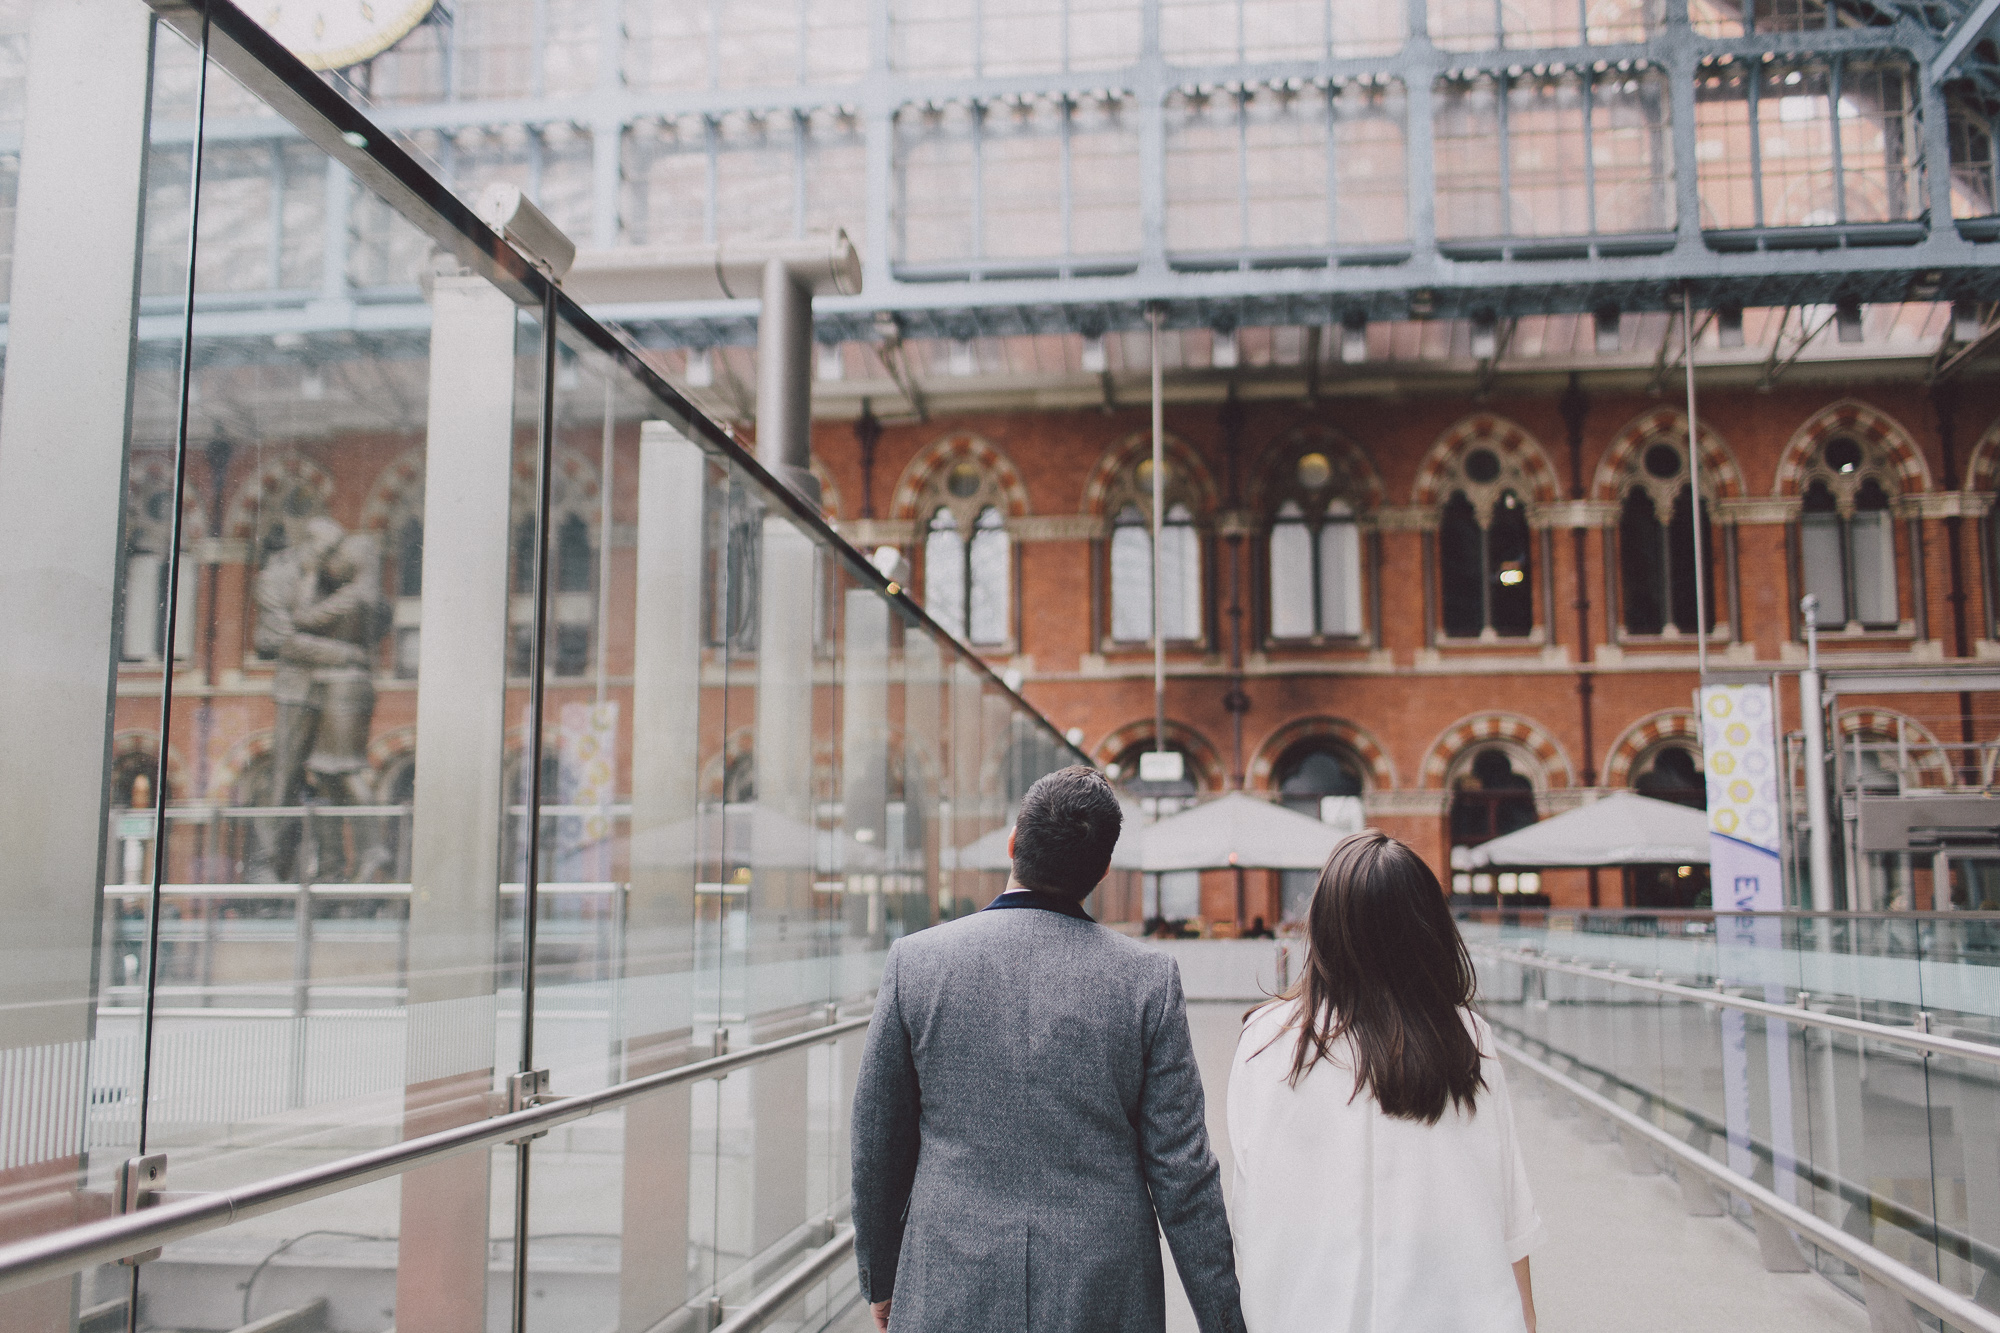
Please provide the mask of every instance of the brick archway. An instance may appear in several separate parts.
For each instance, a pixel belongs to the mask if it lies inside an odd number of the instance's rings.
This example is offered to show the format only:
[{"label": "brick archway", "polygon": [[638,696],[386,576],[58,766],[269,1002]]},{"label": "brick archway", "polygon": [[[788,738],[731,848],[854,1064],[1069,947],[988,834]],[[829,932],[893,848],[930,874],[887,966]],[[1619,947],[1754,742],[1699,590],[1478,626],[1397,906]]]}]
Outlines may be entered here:
[{"label": "brick archway", "polygon": [[[1225,772],[1216,749],[1201,733],[1170,718],[1166,724],[1166,741],[1183,750],[1193,762],[1197,771],[1193,776],[1197,789],[1204,791],[1221,790]],[[1149,718],[1122,725],[1106,735],[1089,752],[1093,761],[1100,769],[1113,762],[1132,745],[1150,742],[1154,734],[1154,721]]]},{"label": "brick archway", "polygon": [[1966,467],[1962,490],[1969,493],[1991,492],[2000,488],[2000,418],[1996,418],[1983,434],[1973,449]]},{"label": "brick archway", "polygon": [[1492,711],[1473,714],[1451,725],[1431,744],[1421,767],[1420,784],[1426,789],[1442,789],[1453,765],[1466,751],[1496,741],[1509,751],[1530,761],[1528,776],[1538,791],[1571,787],[1574,769],[1563,746],[1549,731],[1534,720],[1518,713]]},{"label": "brick archway", "polygon": [[1900,493],[1925,493],[1933,489],[1928,466],[1910,434],[1894,418],[1859,400],[1846,399],[1819,410],[1796,431],[1782,452],[1771,491],[1774,496],[1795,496],[1801,494],[1806,473],[1822,445],[1836,435],[1851,435],[1869,451],[1886,458]]},{"label": "brick archway", "polygon": [[1602,784],[1608,787],[1629,786],[1633,766],[1647,752],[1666,739],[1684,739],[1689,741],[1698,752],[1701,744],[1700,730],[1693,712],[1688,709],[1666,709],[1645,716],[1628,726],[1614,742],[1607,753],[1602,771]]},{"label": "brick archway", "polygon": [[230,805],[231,790],[251,766],[273,750],[275,739],[272,730],[262,730],[245,737],[233,745],[211,772],[209,787],[209,799],[217,804]]},{"label": "brick archway", "polygon": [[[136,756],[145,758],[157,770],[159,752],[157,732],[140,727],[115,731],[111,741],[111,760],[114,765]],[[190,788],[185,755],[179,747],[168,747],[166,775],[169,797],[177,801],[199,799],[200,794]]]},{"label": "brick archway", "polygon": [[360,513],[358,528],[365,531],[384,532],[397,516],[413,511],[421,517],[424,496],[426,452],[424,446],[414,446],[401,454],[378,474],[371,486]]},{"label": "brick archway", "polygon": [[[1637,456],[1645,446],[1660,440],[1678,444],[1686,438],[1686,413],[1672,408],[1658,408],[1643,414],[1618,431],[1604,453],[1592,480],[1591,498],[1601,501],[1619,502],[1620,481],[1630,474],[1637,462]],[[1746,494],[1743,477],[1732,452],[1724,440],[1704,422],[1700,429],[1700,461],[1706,494],[1719,498],[1737,498]]]},{"label": "brick archway", "polygon": [[316,463],[295,452],[287,451],[261,463],[252,474],[239,484],[225,509],[222,532],[225,537],[238,540],[252,540],[258,536],[258,516],[263,505],[280,503],[286,495],[301,489],[311,496],[324,513],[328,509],[335,487],[332,476]]},{"label": "brick archway", "polygon": [[1393,790],[1399,785],[1393,764],[1385,750],[1370,733],[1352,722],[1329,716],[1298,718],[1274,731],[1259,744],[1246,774],[1246,785],[1255,790],[1270,790],[1274,767],[1283,754],[1302,741],[1321,739],[1332,741],[1354,754],[1365,767],[1367,788],[1371,790]]},{"label": "brick archway", "polygon": [[1836,722],[1837,743],[1850,742],[1857,736],[1872,736],[1884,739],[1895,739],[1900,734],[1906,738],[1912,767],[1917,771],[1919,787],[1948,787],[1956,784],[1953,767],[1945,748],[1929,728],[1916,719],[1894,710],[1875,707],[1842,711]]},{"label": "brick archway", "polygon": [[1512,464],[1530,484],[1532,504],[1550,504],[1561,500],[1561,490],[1555,472],[1541,443],[1531,434],[1513,421],[1487,413],[1479,413],[1461,420],[1439,436],[1427,452],[1419,468],[1412,492],[1412,505],[1429,507],[1441,504],[1446,497],[1446,481],[1456,470],[1459,459],[1474,446],[1485,445],[1500,455],[1504,465]]},{"label": "brick archway", "polygon": [[[1094,466],[1083,490],[1081,512],[1094,517],[1106,518],[1108,500],[1121,477],[1150,455],[1151,439],[1149,432],[1136,432],[1106,448]],[[1163,453],[1171,469],[1178,472],[1193,500],[1197,519],[1214,511],[1218,499],[1215,483],[1204,461],[1186,442],[1170,432],[1164,436]]]},{"label": "brick archway", "polygon": [[1007,518],[1025,517],[1030,511],[1029,496],[1017,468],[1002,450],[981,436],[961,431],[938,439],[917,452],[903,470],[893,492],[888,516],[893,520],[916,521],[918,502],[936,479],[962,461],[970,461],[995,482],[1004,499]]}]

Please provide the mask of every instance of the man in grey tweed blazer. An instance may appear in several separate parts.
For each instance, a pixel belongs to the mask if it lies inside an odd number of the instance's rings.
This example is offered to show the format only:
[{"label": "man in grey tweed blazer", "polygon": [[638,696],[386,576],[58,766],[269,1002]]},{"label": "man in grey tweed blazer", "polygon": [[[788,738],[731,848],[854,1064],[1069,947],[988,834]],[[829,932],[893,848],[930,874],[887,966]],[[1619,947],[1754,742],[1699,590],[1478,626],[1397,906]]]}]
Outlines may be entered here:
[{"label": "man in grey tweed blazer", "polygon": [[915,1333],[1158,1333],[1165,1325],[1159,1233],[1163,1228],[1202,1333],[1240,1333],[1242,1323],[1231,1241],[1176,964],[1171,958],[1092,922],[1078,904],[1106,873],[1122,816],[1113,791],[1095,770],[1073,766],[1038,780],[1023,799],[1009,848],[1015,870],[1007,892],[981,913],[900,939],[891,948],[863,1055],[853,1117],[853,1212],[861,1289],[881,1329]]}]

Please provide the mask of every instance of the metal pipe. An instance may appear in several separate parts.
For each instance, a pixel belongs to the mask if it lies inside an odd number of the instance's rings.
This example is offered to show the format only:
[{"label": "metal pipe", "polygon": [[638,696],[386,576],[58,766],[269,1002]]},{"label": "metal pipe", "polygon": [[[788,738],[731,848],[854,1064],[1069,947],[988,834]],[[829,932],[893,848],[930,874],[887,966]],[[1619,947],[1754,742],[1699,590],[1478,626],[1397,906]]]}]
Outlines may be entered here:
[{"label": "metal pipe", "polygon": [[1849,1265],[1911,1303],[1929,1311],[1950,1326],[1978,1333],[2000,1333],[2000,1317],[1931,1278],[1901,1263],[1722,1164],[1509,1043],[1495,1039],[1499,1052],[1663,1154],[1680,1170],[1692,1170]]},{"label": "metal pipe", "polygon": [[837,1229],[832,1238],[772,1285],[762,1290],[747,1304],[714,1328],[713,1333],[755,1333],[768,1325],[791,1304],[849,1257],[853,1250],[855,1229],[850,1225]]},{"label": "metal pipe", "polygon": [[0,1294],[190,1237],[408,1172],[419,1166],[503,1143],[610,1110],[682,1084],[718,1078],[764,1061],[864,1029],[870,1020],[864,1015],[584,1094],[438,1132],[313,1167],[0,1246]]},{"label": "metal pipe", "polygon": [[1156,307],[1147,311],[1150,333],[1152,559],[1152,614],[1154,673],[1155,751],[1165,753],[1165,664],[1162,597],[1161,547],[1163,531],[1164,463],[1163,450],[1163,377],[1160,342],[1162,312]]},{"label": "metal pipe", "polygon": [[1691,285],[1684,285],[1682,318],[1688,439],[1694,588],[1696,609],[1696,642],[1698,678],[1705,685],[1707,668],[1708,622],[1701,479],[1699,458],[1698,425],[1691,298]]},{"label": "metal pipe", "polygon": [[774,475],[817,506],[821,489],[810,471],[810,401],[812,333],[812,288],[796,278],[785,259],[774,257],[765,262],[762,277],[762,302],[758,322],[758,372],[756,450],[759,460]]},{"label": "metal pipe", "polygon": [[1807,641],[1808,666],[1798,677],[1799,703],[1805,748],[1809,872],[1813,907],[1818,912],[1835,910],[1831,846],[1831,821],[1826,780],[1825,725],[1821,680],[1817,655],[1817,621],[1818,599],[1809,593],[1799,602]]}]

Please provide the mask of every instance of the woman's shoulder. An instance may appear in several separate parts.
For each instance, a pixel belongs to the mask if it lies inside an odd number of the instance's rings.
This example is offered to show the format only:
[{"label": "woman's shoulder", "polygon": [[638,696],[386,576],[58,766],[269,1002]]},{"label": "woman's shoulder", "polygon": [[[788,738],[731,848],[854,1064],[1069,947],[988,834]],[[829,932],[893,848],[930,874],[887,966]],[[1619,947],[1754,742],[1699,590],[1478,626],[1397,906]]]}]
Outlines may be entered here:
[{"label": "woman's shoulder", "polygon": [[1297,1004],[1295,1000],[1280,995],[1244,1012],[1238,1044],[1237,1058],[1239,1062],[1252,1059],[1290,1026]]}]

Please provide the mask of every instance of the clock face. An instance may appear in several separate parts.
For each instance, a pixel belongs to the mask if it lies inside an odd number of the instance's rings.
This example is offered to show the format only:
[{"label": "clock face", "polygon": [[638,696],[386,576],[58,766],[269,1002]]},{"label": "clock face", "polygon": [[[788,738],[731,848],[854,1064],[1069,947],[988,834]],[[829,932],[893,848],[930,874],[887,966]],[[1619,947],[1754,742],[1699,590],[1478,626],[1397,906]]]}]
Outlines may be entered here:
[{"label": "clock face", "polygon": [[370,58],[389,48],[418,24],[431,9],[436,0],[274,0],[258,14],[263,26],[309,67],[316,70],[340,69]]}]

